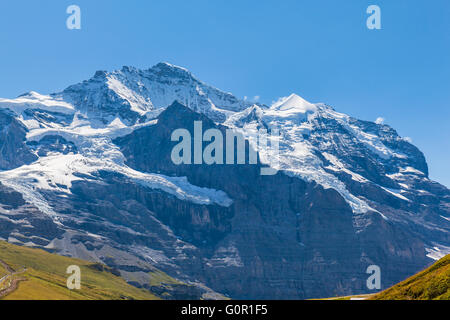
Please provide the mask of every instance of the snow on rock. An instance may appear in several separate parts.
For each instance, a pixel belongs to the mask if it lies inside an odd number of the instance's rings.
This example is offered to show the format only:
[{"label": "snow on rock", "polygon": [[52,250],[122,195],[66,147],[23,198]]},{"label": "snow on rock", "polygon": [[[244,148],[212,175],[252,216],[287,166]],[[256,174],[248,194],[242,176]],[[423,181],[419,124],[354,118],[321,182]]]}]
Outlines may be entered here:
[{"label": "snow on rock", "polygon": [[103,118],[107,115],[115,116],[120,115],[127,124],[134,124],[142,117],[152,119],[175,101],[179,102],[196,111],[204,113],[216,121],[224,121],[231,112],[243,110],[251,104],[236,98],[232,95],[205,84],[197,79],[186,69],[166,63],[160,63],[148,70],[141,70],[131,67],[124,67],[120,70],[111,72],[99,71],[90,80],[71,86],[62,92],[53,96],[69,101],[75,105],[77,109],[85,113],[91,118],[98,117]]},{"label": "snow on rock", "polygon": [[295,94],[291,94],[290,96],[281,98],[271,106],[270,111],[276,112],[279,117],[287,116],[293,114],[299,113],[316,112],[318,108],[313,104],[305,100],[299,96]]},{"label": "snow on rock", "polygon": [[28,109],[35,109],[68,114],[72,114],[76,111],[73,105],[65,101],[61,98],[56,98],[46,95],[42,95],[36,92],[32,91],[28,93],[23,95],[22,95],[15,99],[4,99],[0,98],[0,108],[10,109],[19,115],[24,111]]},{"label": "snow on rock", "polygon": [[390,149],[384,145],[379,136],[372,133],[366,132],[356,125],[352,124],[350,116],[337,112],[331,108],[327,107],[321,107],[321,114],[326,117],[330,117],[334,119],[346,129],[360,142],[366,145],[367,148],[382,158],[387,159],[393,157],[393,156],[402,157],[402,155],[398,155]]},{"label": "snow on rock", "polygon": [[[326,188],[332,188],[339,192],[349,204],[355,213],[360,213],[377,210],[370,207],[366,202],[351,194],[346,187],[336,176],[325,171],[323,161],[317,156],[316,149],[304,136],[314,129],[310,121],[320,109],[320,105],[313,105],[295,94],[286,98],[282,98],[268,109],[257,108],[256,118],[248,118],[249,114],[254,111],[254,107],[236,114],[228,119],[227,125],[236,127],[251,143],[253,147],[258,149],[262,159],[273,168],[292,176],[296,176],[308,181],[314,181]],[[279,138],[273,136],[269,133],[263,134],[269,142],[267,148],[259,148],[254,140],[258,135],[258,129],[264,126],[271,128],[277,128],[281,131]],[[278,139],[279,151],[274,148],[274,144],[269,141]],[[356,180],[364,178],[352,173]]]},{"label": "snow on rock", "polygon": [[432,247],[426,248],[427,256],[428,257],[436,261],[441,259],[447,255],[450,254],[450,247],[442,245],[436,244],[434,244],[434,247]]},{"label": "snow on rock", "polygon": [[[94,180],[94,174],[102,170],[121,174],[140,184],[153,189],[159,189],[175,196],[179,199],[206,205],[215,204],[228,207],[232,204],[232,200],[222,191],[198,187],[190,184],[185,177],[168,177],[158,174],[142,173],[128,167],[125,163],[125,158],[116,145],[112,143],[112,138],[117,136],[114,130],[124,129],[117,121],[117,126],[110,131],[105,131],[106,129],[93,129],[89,127],[79,127],[56,131],[52,129],[38,129],[29,133],[29,141],[38,141],[46,135],[57,134],[76,145],[80,154],[72,154],[64,155],[60,154],[43,157],[31,165],[23,166],[13,170],[0,172],[0,180],[6,185],[23,194],[25,199],[36,204],[40,210],[52,216],[56,215],[38,192],[41,189],[70,194],[73,181],[82,180],[76,173],[80,173],[85,177],[90,177]],[[126,133],[131,132],[129,128]]]}]

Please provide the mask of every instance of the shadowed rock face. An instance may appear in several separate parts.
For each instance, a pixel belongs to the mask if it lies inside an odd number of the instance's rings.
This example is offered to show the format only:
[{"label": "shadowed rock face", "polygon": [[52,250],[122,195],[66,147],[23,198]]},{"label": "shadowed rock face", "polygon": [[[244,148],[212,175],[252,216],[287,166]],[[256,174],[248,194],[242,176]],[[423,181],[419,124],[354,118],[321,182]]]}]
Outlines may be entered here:
[{"label": "shadowed rock face", "polygon": [[19,167],[25,164],[29,164],[37,159],[37,158],[29,149],[25,144],[26,128],[15,119],[9,111],[0,109],[0,170],[7,170]]},{"label": "shadowed rock face", "polygon": [[45,246],[49,244],[51,240],[59,236],[64,232],[55,224],[53,220],[33,206],[25,202],[21,194],[12,189],[0,184],[0,238],[8,240],[12,242],[25,243],[32,242],[40,246]]},{"label": "shadowed rock face", "polygon": [[[345,183],[347,189],[353,194],[366,200],[371,207],[381,212],[391,220],[397,223],[415,234],[419,239],[441,243],[448,243],[450,235],[447,222],[442,216],[449,217],[450,191],[444,186],[432,181],[428,177],[428,166],[422,152],[412,144],[400,138],[396,131],[387,125],[380,125],[370,122],[352,119],[350,123],[363,131],[380,137],[383,144],[395,152],[397,156],[388,158],[384,158],[368,151],[362,143],[353,139],[349,130],[333,119],[324,114],[320,114],[314,121],[314,128],[307,139],[323,153],[335,155],[347,168],[363,177],[366,181],[355,181],[350,174],[328,170],[328,172],[336,176]],[[409,174],[401,175],[401,178],[392,179],[392,175],[398,174],[400,168],[411,168],[419,171]],[[402,189],[401,195],[405,198],[400,198],[389,191]],[[328,159],[323,159],[325,164],[329,163]]]}]

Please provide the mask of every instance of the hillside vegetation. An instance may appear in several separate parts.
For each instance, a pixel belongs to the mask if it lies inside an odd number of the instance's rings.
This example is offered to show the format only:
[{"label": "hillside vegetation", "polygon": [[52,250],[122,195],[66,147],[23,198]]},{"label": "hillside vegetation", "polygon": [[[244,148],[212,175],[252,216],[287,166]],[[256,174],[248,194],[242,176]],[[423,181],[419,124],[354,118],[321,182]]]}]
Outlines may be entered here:
[{"label": "hillside vegetation", "polygon": [[[7,271],[5,266],[0,263],[0,279],[9,276],[0,285],[0,299],[11,300],[107,300],[132,299],[142,299],[149,300],[158,298],[147,290],[136,288],[128,284],[120,277],[113,274],[112,270],[102,265],[76,259],[55,255],[39,249],[21,247],[0,241],[0,260],[10,268],[14,270],[14,274]],[[69,290],[66,285],[67,277],[71,276],[66,274],[67,266],[76,265],[81,268],[81,290]],[[13,288],[12,292],[2,296],[1,290],[7,288],[17,281],[17,288]]]},{"label": "hillside vegetation", "polygon": [[371,297],[370,300],[450,300],[450,255],[447,256],[438,261],[430,267],[423,271],[400,283],[386,290]]}]

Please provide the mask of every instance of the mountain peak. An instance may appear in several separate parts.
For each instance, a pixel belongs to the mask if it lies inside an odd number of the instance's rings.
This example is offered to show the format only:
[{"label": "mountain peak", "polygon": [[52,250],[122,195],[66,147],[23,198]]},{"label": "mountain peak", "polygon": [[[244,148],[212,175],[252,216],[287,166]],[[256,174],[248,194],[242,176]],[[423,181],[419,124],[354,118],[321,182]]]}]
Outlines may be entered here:
[{"label": "mountain peak", "polygon": [[172,64],[168,62],[161,62],[157,64],[151,69],[155,68],[159,68],[162,69],[166,68],[167,69],[178,70],[191,73],[186,69],[186,68]]},{"label": "mountain peak", "polygon": [[189,78],[194,79],[194,78],[191,72],[185,68],[171,64],[167,62],[161,62],[148,69],[144,70],[131,66],[124,66],[120,69],[112,71],[99,70],[95,72],[94,76],[88,81],[101,81],[106,82],[112,78],[119,78],[126,79],[131,82],[138,81],[143,77],[154,76],[159,78],[164,77],[185,79]]},{"label": "mountain peak", "polygon": [[240,111],[248,107],[249,103],[238,99],[231,94],[221,91],[198,80],[187,69],[165,62],[161,62],[146,70],[125,66],[118,70],[112,71],[97,71],[91,79],[71,86],[60,93],[55,94],[51,97],[67,101],[74,105],[76,109],[106,124],[113,120],[118,116],[129,125],[151,118],[172,104],[176,100],[193,110],[204,114],[218,122],[224,122],[229,112]]},{"label": "mountain peak", "polygon": [[96,71],[93,78],[100,79],[105,79],[107,77],[108,73],[107,71],[103,70],[99,70],[97,71]]},{"label": "mountain peak", "polygon": [[155,73],[159,75],[173,77],[189,78],[193,78],[192,73],[188,70],[185,68],[171,64],[167,62],[160,62],[148,70],[152,73]]},{"label": "mountain peak", "polygon": [[281,98],[271,106],[271,110],[278,111],[284,113],[300,113],[313,112],[317,111],[317,107],[296,94],[291,94],[290,96]]}]

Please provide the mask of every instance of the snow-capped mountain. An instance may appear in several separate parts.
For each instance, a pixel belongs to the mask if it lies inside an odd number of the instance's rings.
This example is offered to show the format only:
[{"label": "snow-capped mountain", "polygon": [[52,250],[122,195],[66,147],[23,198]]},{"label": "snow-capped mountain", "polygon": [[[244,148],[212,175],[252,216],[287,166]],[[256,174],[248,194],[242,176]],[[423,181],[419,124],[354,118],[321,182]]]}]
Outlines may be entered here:
[{"label": "snow-capped mountain", "polygon": [[[62,92],[48,95],[31,92],[14,99],[0,99],[0,237],[14,243],[42,247],[62,254],[103,262],[120,270],[123,276],[133,284],[155,290],[149,284],[149,269],[158,268],[183,282],[195,285],[186,297],[218,297],[218,293],[236,298],[305,298],[366,292],[367,265],[378,264],[383,271],[384,287],[397,282],[450,251],[450,190],[430,180],[424,155],[389,126],[356,119],[336,111],[331,106],[311,103],[294,94],[268,106],[248,103],[199,81],[186,69],[161,62],[147,71],[129,67],[113,72],[97,71],[92,79],[69,87]],[[203,128],[233,129],[242,133],[264,162],[279,171],[276,176],[259,176],[260,165],[174,165],[170,157],[172,148],[171,133],[181,127],[193,132],[193,121],[203,121]],[[269,129],[266,139],[276,139],[269,133],[272,128],[279,128],[278,150],[272,147],[260,148],[253,139],[260,128]]]},{"label": "snow-capped mountain", "polygon": [[80,111],[92,118],[98,118],[103,122],[111,121],[113,117],[119,115],[122,121],[129,125],[152,118],[176,100],[191,108],[195,111],[202,112],[217,121],[224,120],[230,112],[242,110],[243,108],[248,107],[248,103],[236,99],[233,95],[221,91],[205,84],[195,78],[190,72],[183,68],[174,66],[167,63],[161,63],[148,70],[141,70],[130,67],[123,67],[121,71],[110,72],[98,71],[92,79],[70,87],[59,94],[54,94],[53,98],[69,101]]}]

